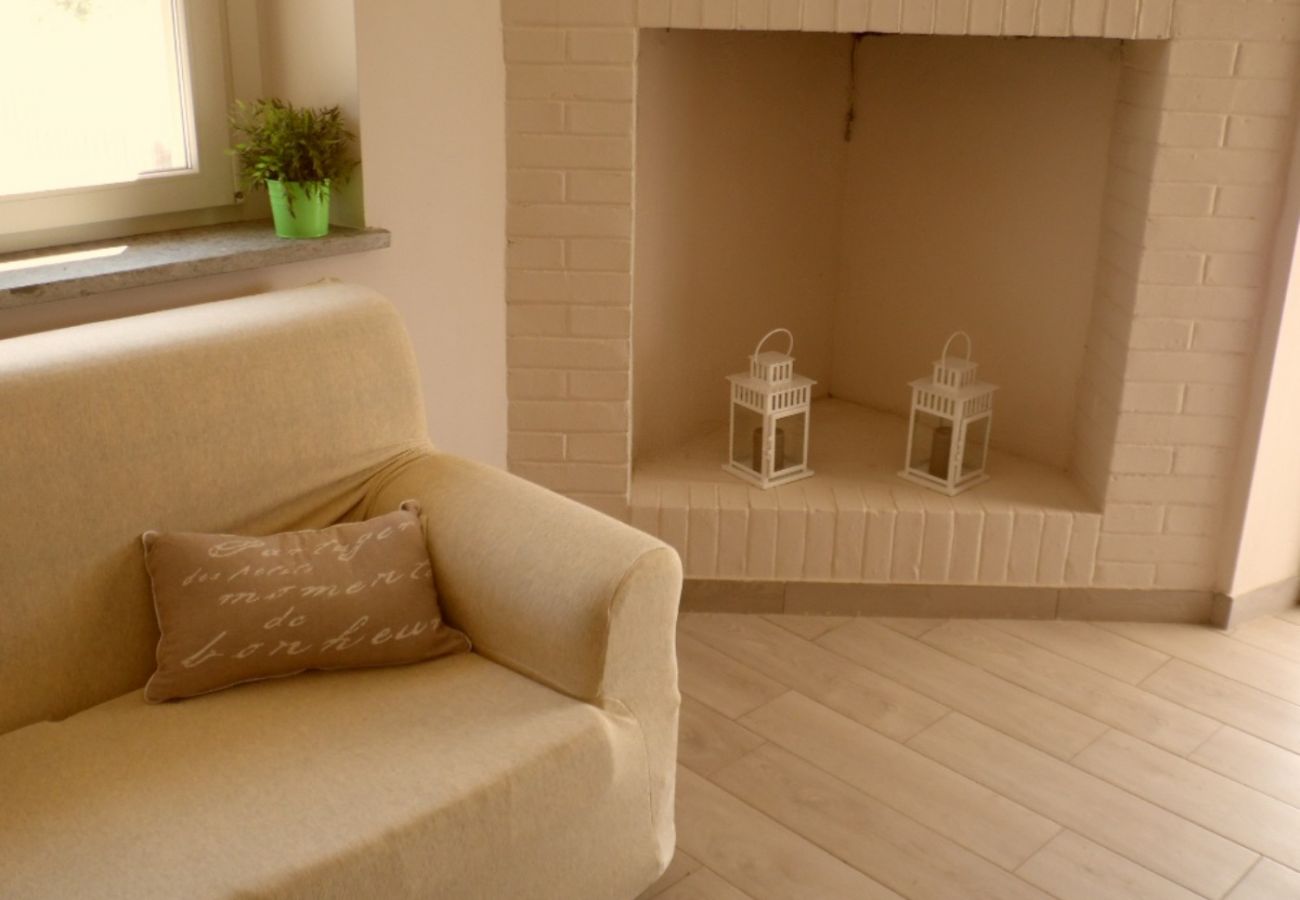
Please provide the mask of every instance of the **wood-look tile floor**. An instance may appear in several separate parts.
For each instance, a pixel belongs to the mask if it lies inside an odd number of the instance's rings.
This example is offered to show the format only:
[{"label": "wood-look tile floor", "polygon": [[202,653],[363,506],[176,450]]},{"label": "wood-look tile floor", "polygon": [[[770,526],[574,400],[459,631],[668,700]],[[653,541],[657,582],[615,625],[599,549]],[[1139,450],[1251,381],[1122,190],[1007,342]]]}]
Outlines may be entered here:
[{"label": "wood-look tile floor", "polygon": [[693,613],[683,615],[678,633],[682,704],[677,807],[678,851],[670,870],[642,897],[663,900],[1022,900],[1173,900],[1177,898],[1300,900],[1300,614],[1299,610],[1252,621],[1228,633],[1187,625],[1060,622],[874,619]]}]

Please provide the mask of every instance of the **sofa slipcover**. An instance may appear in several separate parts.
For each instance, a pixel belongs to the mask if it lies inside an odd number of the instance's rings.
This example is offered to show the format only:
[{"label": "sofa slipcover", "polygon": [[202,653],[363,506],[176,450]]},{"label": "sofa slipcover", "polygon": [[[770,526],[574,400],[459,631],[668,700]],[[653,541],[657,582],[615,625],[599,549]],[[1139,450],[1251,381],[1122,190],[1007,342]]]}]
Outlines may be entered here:
[{"label": "sofa slipcover", "polygon": [[[674,843],[672,808],[678,702],[673,634],[682,573],[676,553],[653,538],[499,470],[439,453],[427,441],[411,349],[391,305],[364,287],[328,284],[14,339],[0,344],[0,407],[25,427],[0,430],[0,536],[6,556],[0,579],[0,896],[164,898],[632,898],[666,866]],[[146,528],[267,533],[379,516],[410,497],[421,501],[442,611],[476,643],[473,654],[391,669],[319,673],[244,686],[179,703],[149,707],[140,696],[158,638],[137,541]]]},{"label": "sofa slipcover", "polygon": [[[473,654],[409,666],[360,672],[315,673],[276,683],[260,683],[184,702],[149,708],[133,693],[58,723],[37,725],[0,737],[5,810],[0,815],[0,894],[17,898],[187,898],[270,897],[308,900],[410,897],[536,898],[631,897],[654,877],[653,854],[647,852],[649,805],[644,775],[645,763],[630,720],[619,721]],[[532,887],[518,894],[521,869]]]}]

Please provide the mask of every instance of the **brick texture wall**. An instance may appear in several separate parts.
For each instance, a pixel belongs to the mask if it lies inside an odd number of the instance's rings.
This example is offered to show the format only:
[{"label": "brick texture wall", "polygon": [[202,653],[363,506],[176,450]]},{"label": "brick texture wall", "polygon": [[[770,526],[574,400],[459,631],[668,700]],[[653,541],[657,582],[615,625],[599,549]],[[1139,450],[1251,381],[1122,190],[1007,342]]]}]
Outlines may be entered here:
[{"label": "brick texture wall", "polygon": [[631,480],[631,320],[634,219],[636,56],[639,27],[1123,38],[1125,43],[1094,306],[1078,416],[1074,474],[1101,511],[1100,537],[1079,583],[1132,588],[1208,589],[1214,586],[1217,533],[1245,411],[1247,381],[1294,120],[1300,4],[1271,0],[639,0],[503,0],[507,72],[509,461],[512,471],[615,515],[626,518]]},{"label": "brick texture wall", "polygon": [[1178,0],[1172,13],[1171,41],[1127,42],[1114,133],[1099,274],[1079,418],[1076,472],[1105,512],[1093,581],[1100,586],[1202,588],[1214,586],[1218,533],[1244,419],[1247,386],[1272,241],[1293,130],[1300,6],[1285,3]]}]

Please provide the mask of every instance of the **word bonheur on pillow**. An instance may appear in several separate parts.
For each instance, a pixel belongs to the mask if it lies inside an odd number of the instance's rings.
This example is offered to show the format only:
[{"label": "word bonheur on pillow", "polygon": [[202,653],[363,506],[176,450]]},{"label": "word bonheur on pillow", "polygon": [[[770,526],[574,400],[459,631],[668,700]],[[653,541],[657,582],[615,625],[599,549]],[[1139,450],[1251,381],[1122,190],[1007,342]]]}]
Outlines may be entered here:
[{"label": "word bonheur on pillow", "polygon": [[362,522],[263,537],[216,534],[146,532],[142,537],[161,635],[157,650],[157,670],[144,688],[145,699],[154,702],[195,696],[249,681],[292,675],[308,670],[365,667],[410,663],[470,649],[468,637],[442,623],[417,503],[407,500],[398,511]]}]

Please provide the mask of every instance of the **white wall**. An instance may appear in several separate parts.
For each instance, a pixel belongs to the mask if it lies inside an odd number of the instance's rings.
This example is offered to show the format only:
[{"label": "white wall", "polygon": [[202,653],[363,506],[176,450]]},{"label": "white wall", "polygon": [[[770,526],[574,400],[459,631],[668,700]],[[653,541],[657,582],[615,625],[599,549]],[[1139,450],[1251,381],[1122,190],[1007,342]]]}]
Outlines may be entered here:
[{"label": "white wall", "polygon": [[[287,98],[296,104],[317,107],[339,105],[351,130],[358,131],[360,123],[360,97],[357,74],[357,44],[353,0],[275,0],[256,3],[255,22],[259,41],[257,63],[262,86],[261,95]],[[363,171],[359,168],[347,184],[332,189],[331,220],[337,224],[360,226],[365,224],[363,196]]]},{"label": "white wall", "polygon": [[743,371],[758,339],[775,327],[787,327],[796,335],[796,370],[819,381],[818,393],[826,393],[831,367],[831,313],[837,288],[839,207],[843,191],[844,127],[850,39],[844,35],[757,34],[643,31],[638,74],[637,222],[633,315],[634,453],[651,453],[717,427],[727,414],[726,374]]},{"label": "white wall", "polygon": [[1244,434],[1258,433],[1258,441],[1243,440],[1237,515],[1240,529],[1237,541],[1227,541],[1225,591],[1235,597],[1300,576],[1300,140],[1292,153],[1291,174],[1279,223],[1268,302],[1261,322],[1251,409]]},{"label": "white wall", "polygon": [[1118,44],[1111,41],[1013,41],[989,38],[933,38],[902,36],[864,40],[858,52],[858,120],[849,158],[843,229],[843,273],[834,324],[833,395],[905,415],[911,398],[905,383],[926,375],[951,331],[970,332],[982,378],[1000,384],[993,443],[1063,469],[1069,462],[1078,383],[1092,298],[1110,134],[1119,74]]},{"label": "white wall", "polygon": [[[432,437],[441,448],[503,466],[506,440],[504,265],[504,75],[499,4],[472,0],[409,3],[398,0],[365,0],[356,4],[356,70],[362,119],[361,154],[365,171],[365,220],[393,231],[391,250],[198,279],[0,312],[0,337],[303,284],[329,275],[374,286],[393,300],[410,330],[420,367]],[[351,14],[351,0],[308,4],[321,15]],[[321,60],[331,60],[329,42],[320,47]],[[352,62],[344,57],[337,64],[343,72]]]}]

